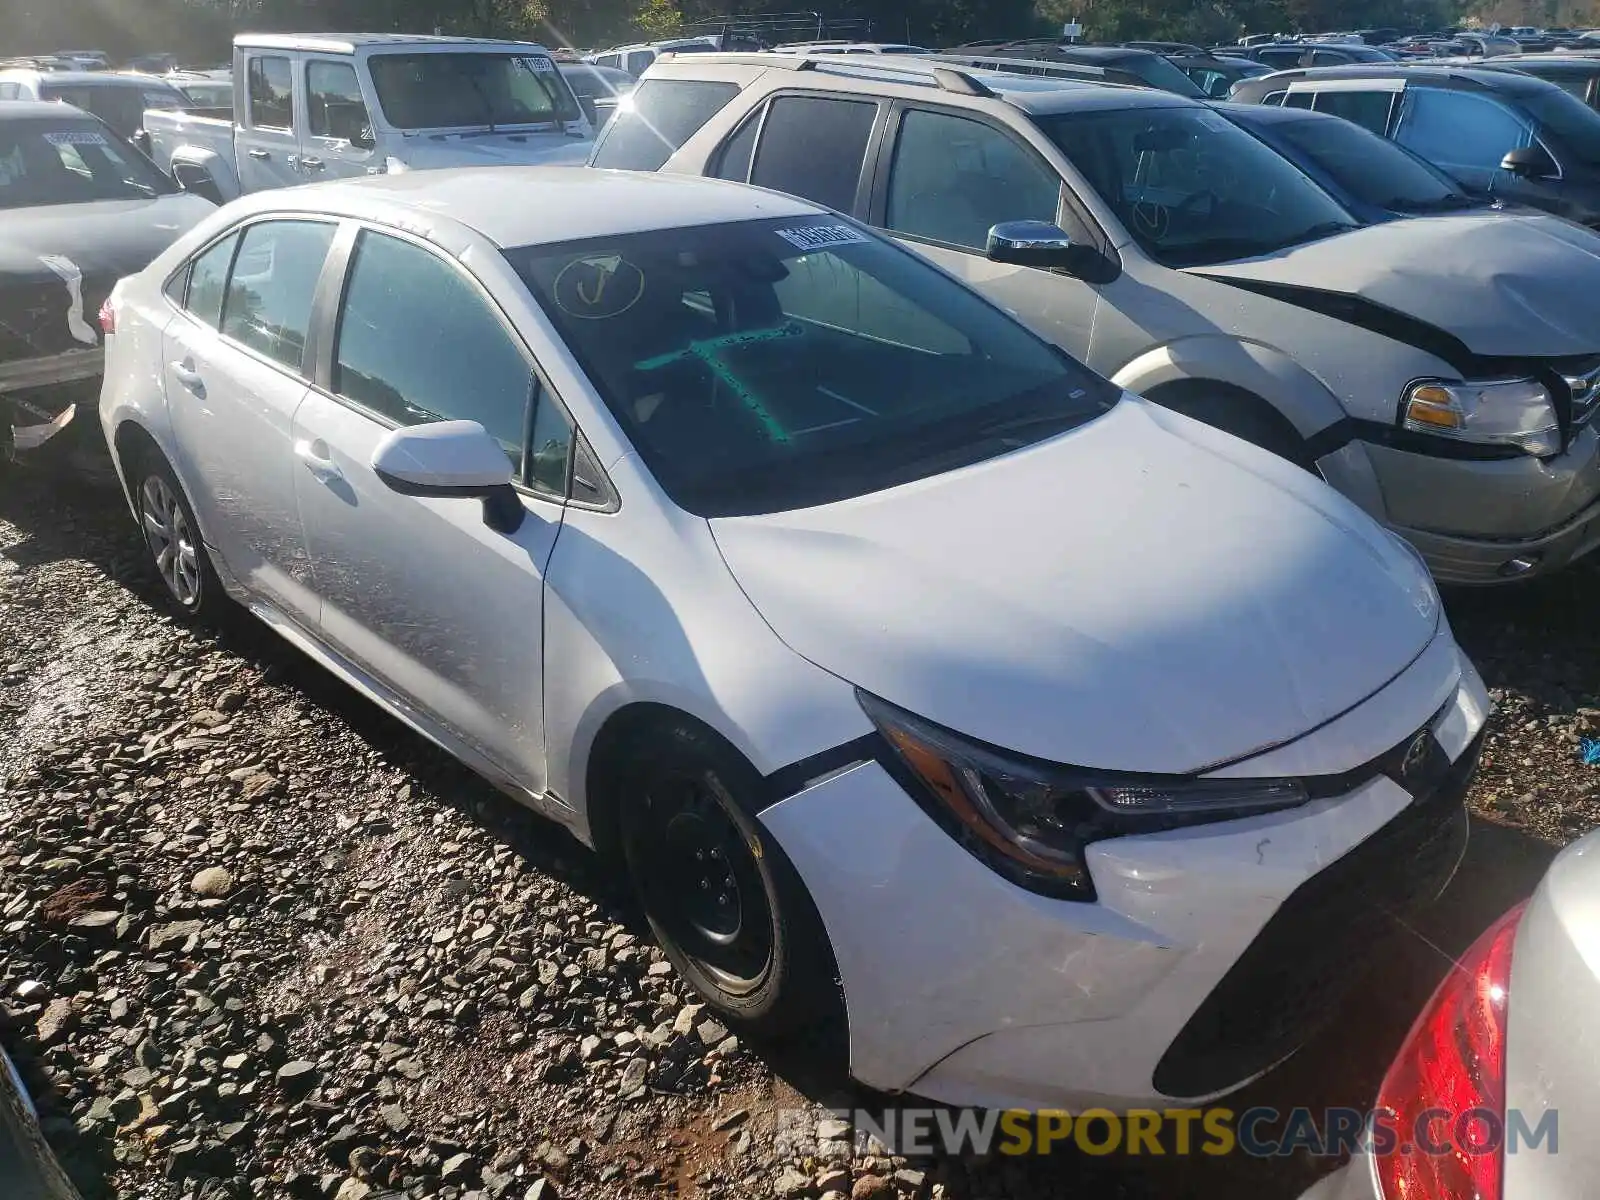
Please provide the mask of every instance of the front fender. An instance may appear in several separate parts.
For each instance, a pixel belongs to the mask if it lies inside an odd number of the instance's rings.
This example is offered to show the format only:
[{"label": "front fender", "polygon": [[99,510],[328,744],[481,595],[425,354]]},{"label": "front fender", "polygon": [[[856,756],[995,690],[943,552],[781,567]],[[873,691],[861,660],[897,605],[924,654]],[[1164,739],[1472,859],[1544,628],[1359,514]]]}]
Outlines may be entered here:
[{"label": "front fender", "polygon": [[1204,335],[1182,338],[1148,350],[1117,370],[1110,378],[1121,387],[1142,395],[1163,385],[1186,380],[1202,380],[1228,385],[1260,397],[1286,418],[1305,439],[1342,420],[1346,414],[1336,395],[1318,378],[1286,354],[1266,344],[1231,337]]},{"label": "front fender", "polygon": [[224,202],[235,200],[242,194],[242,186],[239,180],[236,165],[223,155],[209,148],[187,145],[174,149],[168,170],[176,179],[179,166],[190,166],[205,171],[215,183]]}]

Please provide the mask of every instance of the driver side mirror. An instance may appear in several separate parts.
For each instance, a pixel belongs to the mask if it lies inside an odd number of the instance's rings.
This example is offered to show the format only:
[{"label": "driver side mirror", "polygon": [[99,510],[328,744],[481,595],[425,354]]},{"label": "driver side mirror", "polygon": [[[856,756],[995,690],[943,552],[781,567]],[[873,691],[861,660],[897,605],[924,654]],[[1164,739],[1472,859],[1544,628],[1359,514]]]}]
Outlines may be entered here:
[{"label": "driver side mirror", "polygon": [[1553,177],[1559,173],[1558,166],[1545,148],[1539,145],[1531,145],[1513,149],[1505,155],[1500,164],[1501,169],[1523,179],[1536,179]]},{"label": "driver side mirror", "polygon": [[512,467],[504,448],[476,421],[446,421],[398,429],[385,436],[373,450],[371,464],[380,481],[401,495],[482,500],[484,522],[489,528],[506,535],[519,530],[527,513],[512,484]]},{"label": "driver side mirror", "polygon": [[992,262],[1029,267],[1070,269],[1077,257],[1077,247],[1066,232],[1053,223],[1038,221],[1001,222],[990,229],[987,240],[987,257]]}]

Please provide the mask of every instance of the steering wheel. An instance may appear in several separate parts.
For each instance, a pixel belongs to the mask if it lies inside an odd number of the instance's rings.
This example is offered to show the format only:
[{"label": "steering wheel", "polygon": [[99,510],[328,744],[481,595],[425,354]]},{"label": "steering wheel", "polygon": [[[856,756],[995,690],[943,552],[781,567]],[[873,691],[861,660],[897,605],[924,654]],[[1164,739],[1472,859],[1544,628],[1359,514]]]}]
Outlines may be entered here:
[{"label": "steering wheel", "polygon": [[1179,216],[1199,215],[1199,210],[1203,201],[1205,208],[1205,217],[1210,218],[1216,211],[1221,199],[1211,190],[1201,190],[1192,193],[1172,208],[1173,214]]}]

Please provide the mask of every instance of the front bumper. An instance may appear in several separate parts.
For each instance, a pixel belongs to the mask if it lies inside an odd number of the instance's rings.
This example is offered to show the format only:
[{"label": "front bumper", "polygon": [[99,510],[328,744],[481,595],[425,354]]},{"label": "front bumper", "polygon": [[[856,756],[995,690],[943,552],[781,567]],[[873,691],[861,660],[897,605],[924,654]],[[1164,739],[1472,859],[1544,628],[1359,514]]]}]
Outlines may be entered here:
[{"label": "front bumper", "polygon": [[1590,426],[1577,433],[1567,451],[1547,461],[1525,456],[1512,459],[1480,461],[1440,458],[1369,444],[1365,447],[1381,487],[1386,522],[1419,549],[1440,583],[1495,584],[1556,571],[1600,546],[1600,435]]},{"label": "front bumper", "polygon": [[[848,1008],[852,1074],[868,1086],[985,1108],[1137,1108],[1232,1091],[1294,1049],[1337,1000],[1336,986],[1352,975],[1350,956],[1301,951],[1273,923],[1308,883],[1370,841],[1384,850],[1382,871],[1358,879],[1392,918],[1419,889],[1393,829],[1408,830],[1413,797],[1384,774],[1343,793],[1284,813],[1096,844],[1089,855],[1100,899],[1091,905],[1043,898],[1009,884],[954,843],[876,762],[867,762],[791,797],[762,816],[806,883],[832,941]],[[1416,731],[1445,706],[1434,735],[1452,763],[1469,753],[1489,707],[1483,685],[1445,631],[1413,667],[1358,709],[1289,747],[1261,756],[1259,774],[1276,774],[1284,762],[1319,763],[1319,775],[1350,771],[1394,746],[1396,729]],[[1260,1038],[1205,1016],[1208,998],[1226,981],[1233,992],[1240,963],[1250,972],[1257,1012],[1281,996],[1295,1020],[1277,1023]],[[1450,836],[1420,891],[1436,891],[1453,869],[1461,844]],[[1428,807],[1430,832],[1459,822],[1461,794]],[[1199,1047],[1187,1073],[1161,1069],[1172,1047]],[[1268,940],[1278,970],[1264,973],[1253,967],[1257,939]],[[1307,936],[1319,937],[1330,924],[1312,921]]]}]

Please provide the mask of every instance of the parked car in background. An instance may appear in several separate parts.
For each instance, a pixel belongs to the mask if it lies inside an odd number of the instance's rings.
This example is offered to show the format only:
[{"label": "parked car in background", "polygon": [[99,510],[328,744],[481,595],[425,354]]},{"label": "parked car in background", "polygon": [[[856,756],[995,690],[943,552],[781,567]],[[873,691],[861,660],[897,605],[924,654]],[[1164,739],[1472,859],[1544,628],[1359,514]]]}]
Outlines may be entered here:
[{"label": "parked car in background", "polygon": [[531,168],[347,181],[242,200],[115,291],[102,424],[175,613],[196,621],[232,595],[331,670],[527,803],[626,864],[662,948],[719,1018],[743,1034],[793,1031],[843,1015],[852,1073],[870,1086],[996,1109],[1139,1103],[1225,1093],[1286,1057],[1390,928],[1453,873],[1489,699],[1415,554],[1321,482],[1262,451],[1121,392],[916,255],[820,205],[711,180]]},{"label": "parked car in background", "polygon": [[813,42],[787,43],[774,47],[774,52],[782,54],[810,54],[814,53],[835,54],[926,54],[932,52],[926,48],[902,43],[859,42],[845,41],[817,41]]},{"label": "parked car in background", "polygon": [[95,50],[84,51],[80,50],[64,50],[56,52],[55,57],[67,63],[74,70],[88,72],[109,71],[111,63],[106,52]]},{"label": "parked car in background", "polygon": [[820,59],[798,72],[776,57],[728,55],[659,62],[595,148],[593,166],[718,175],[800,195],[887,230],[981,291],[1112,381],[1311,467],[1417,546],[1443,581],[1488,584],[1556,569],[1600,543],[1600,435],[1589,425],[1600,390],[1600,310],[1572,298],[1600,293],[1600,238],[1554,217],[1470,213],[1365,226],[1288,160],[1205,105],[1157,91],[952,70],[922,59]]},{"label": "parked car in background", "polygon": [[180,65],[177,56],[169,53],[152,53],[132,58],[125,63],[123,70],[146,74],[163,75],[176,71]]},{"label": "parked car in background", "polygon": [[707,36],[675,39],[617,47],[591,55],[588,60],[601,66],[622,70],[637,78],[663,53],[681,54],[717,51],[718,43],[715,38]]},{"label": "parked car in background", "polygon": [[1483,65],[1489,69],[1514,70],[1546,81],[1559,86],[1590,107],[1600,109],[1600,56],[1549,54],[1517,54],[1497,57]]},{"label": "parked car in background", "polygon": [[1353,120],[1377,134],[1391,138],[1447,172],[1471,190],[1544,210],[1600,229],[1600,115],[1557,85],[1516,72],[1472,68],[1397,64],[1392,67],[1355,67],[1281,73],[1241,83],[1230,97],[1235,101],[1309,108]]},{"label": "parked car in background", "polygon": [[1383,63],[1395,61],[1393,55],[1379,48],[1356,44],[1315,43],[1309,42],[1285,42],[1266,44],[1241,50],[1239,55],[1260,63],[1276,71],[1300,67],[1340,66],[1355,63]]},{"label": "parked car in background", "polygon": [[630,94],[638,84],[635,77],[622,70],[585,62],[561,61],[556,65],[594,129],[599,130],[611,119],[620,100]]},{"label": "parked car in background", "polygon": [[0,103],[11,101],[54,101],[66,103],[98,116],[124,139],[133,140],[144,130],[144,116],[147,111],[177,112],[188,106],[188,98],[170,83],[155,76],[114,72],[48,71],[12,69],[0,71]]},{"label": "parked car in background", "polygon": [[1085,46],[1062,43],[1027,41],[1007,44],[979,55],[960,53],[939,53],[940,59],[988,69],[1017,70],[1011,64],[1020,61],[1075,68],[1086,68],[1099,72],[1106,82],[1135,84],[1199,99],[1206,94],[1189,76],[1161,55],[1146,50],[1117,46]]},{"label": "parked car in background", "polygon": [[1447,41],[1432,44],[1431,51],[1438,58],[1481,59],[1522,52],[1523,46],[1512,38],[1461,32]]},{"label": "parked car in background", "polygon": [[1329,114],[1265,105],[1217,104],[1216,109],[1300,167],[1356,217],[1367,224],[1410,217],[1491,208],[1498,202],[1489,197],[1470,193],[1449,175],[1391,140],[1383,138],[1352,122]]},{"label": "parked car in background", "polygon": [[59,1163],[40,1129],[37,1110],[11,1058],[0,1047],[0,1179],[5,1179],[7,1200],[80,1200],[78,1192]]},{"label": "parked car in background", "polygon": [[[1563,849],[1529,901],[1515,906],[1489,927],[1459,959],[1450,964],[1392,1062],[1374,1101],[1394,1139],[1384,1152],[1359,1152],[1350,1164],[1313,1187],[1302,1200],[1445,1200],[1473,1196],[1494,1200],[1580,1200],[1593,1194],[1597,1158],[1584,1139],[1557,1141],[1560,1127],[1591,1108],[1595,1093],[1596,1000],[1600,998],[1600,971],[1593,951],[1600,936],[1600,834],[1591,833]],[[1543,1143],[1527,1136],[1508,1154],[1505,1136],[1483,1137],[1484,1129],[1510,1131],[1520,1117],[1522,1130],[1549,1132]],[[1444,1153],[1420,1153],[1419,1131]]]},{"label": "parked car in background", "polygon": [[1271,73],[1272,68],[1248,59],[1202,53],[1198,54],[1169,54],[1165,56],[1195,83],[1207,97],[1218,99],[1226,97],[1234,85],[1241,80]]},{"label": "parked car in background", "polygon": [[76,424],[75,434],[96,429],[94,421],[74,421],[78,406],[87,402],[92,409],[102,370],[100,307],[119,277],[135,272],[213,210],[209,203],[184,194],[98,118],[61,103],[17,102],[0,105],[0,459],[38,449]]},{"label": "parked car in background", "polygon": [[330,178],[451,166],[582,161],[592,136],[592,126],[547,51],[535,44],[432,37],[331,34],[302,36],[240,36],[235,43],[233,120],[178,113],[151,113],[146,120],[153,159],[187,188],[220,202],[251,192]]}]

